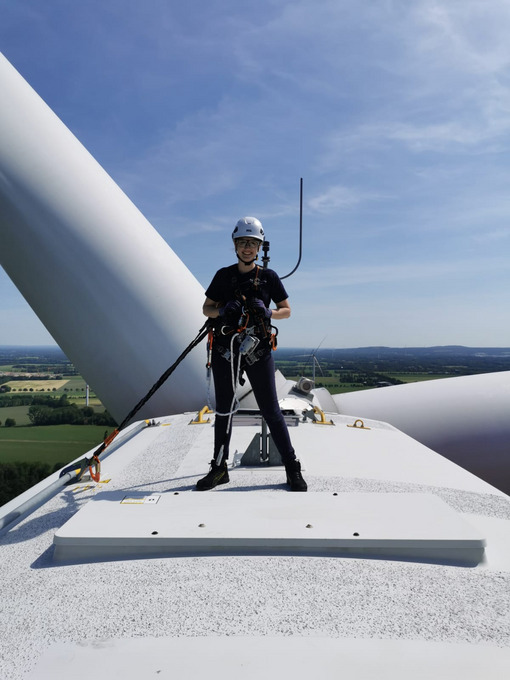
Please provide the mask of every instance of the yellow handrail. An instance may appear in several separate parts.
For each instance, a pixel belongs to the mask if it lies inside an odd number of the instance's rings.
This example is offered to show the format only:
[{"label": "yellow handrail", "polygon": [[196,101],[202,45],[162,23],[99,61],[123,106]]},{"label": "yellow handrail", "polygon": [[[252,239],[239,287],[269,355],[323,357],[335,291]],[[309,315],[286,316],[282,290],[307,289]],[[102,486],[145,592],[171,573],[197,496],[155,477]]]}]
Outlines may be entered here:
[{"label": "yellow handrail", "polygon": [[359,419],[356,419],[352,425],[347,424],[347,427],[358,429],[370,430],[372,428],[366,427],[365,428],[364,422],[363,420],[358,418]]},{"label": "yellow handrail", "polygon": [[320,415],[320,420],[315,420],[311,421],[315,424],[322,425],[334,425],[333,421],[326,421],[325,413],[322,410],[315,406],[313,409],[313,412]]},{"label": "yellow handrail", "polygon": [[206,413],[213,413],[213,411],[206,405],[201,409],[197,415],[196,419],[189,422],[191,423],[188,424],[205,424],[210,422],[210,420],[208,417],[205,421],[203,417]]}]

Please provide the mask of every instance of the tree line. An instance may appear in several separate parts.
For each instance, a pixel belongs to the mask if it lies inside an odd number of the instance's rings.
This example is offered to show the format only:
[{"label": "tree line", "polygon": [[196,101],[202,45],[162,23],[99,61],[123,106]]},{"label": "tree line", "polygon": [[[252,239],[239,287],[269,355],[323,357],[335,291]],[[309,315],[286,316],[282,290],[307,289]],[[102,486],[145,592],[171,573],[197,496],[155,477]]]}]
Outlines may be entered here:
[{"label": "tree line", "polygon": [[41,462],[9,462],[0,464],[0,506],[6,503],[61,468],[64,464],[59,462],[53,466],[47,463]]},{"label": "tree line", "polygon": [[0,394],[0,407],[5,407],[24,406],[34,404],[46,404],[46,400],[50,399],[54,401],[58,398],[51,396],[47,396],[17,393],[15,394]]},{"label": "tree line", "polygon": [[68,424],[79,425],[87,425],[116,426],[116,422],[106,410],[101,413],[96,413],[92,407],[88,406],[79,407],[75,404],[69,402],[66,395],[62,395],[61,397],[55,398],[48,396],[34,397],[32,404],[28,410],[28,416],[32,424],[36,426]]},{"label": "tree line", "polygon": [[29,405],[28,416],[32,424],[37,426],[66,424],[87,425],[116,426],[116,422],[108,412],[96,413],[92,407],[88,406],[80,407],[69,401],[67,395],[56,397],[48,395],[36,395],[32,396],[24,395],[1,395],[0,400],[0,407],[24,406]]}]

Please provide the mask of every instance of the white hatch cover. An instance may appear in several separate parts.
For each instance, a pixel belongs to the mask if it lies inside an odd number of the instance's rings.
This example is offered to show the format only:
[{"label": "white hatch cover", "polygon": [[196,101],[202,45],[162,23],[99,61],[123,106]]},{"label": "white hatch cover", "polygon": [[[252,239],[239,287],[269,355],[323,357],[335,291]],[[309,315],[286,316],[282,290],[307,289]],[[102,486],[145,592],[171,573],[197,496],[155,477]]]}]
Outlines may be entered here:
[{"label": "white hatch cover", "polygon": [[83,640],[78,643],[56,643],[47,650],[27,680],[55,680],[71,678],[75,680],[110,680],[114,678],[129,680],[187,678],[191,679],[207,677],[224,680],[254,680],[289,677],[295,680],[308,680],[312,677],[328,680],[343,678],[390,680],[429,680],[434,677],[443,680],[478,680],[483,677],[497,679],[506,677],[510,662],[510,650],[488,644],[449,643],[402,639],[390,640],[343,638],[298,637],[199,636],[191,638],[181,637],[140,638],[105,640]]},{"label": "white hatch cover", "polygon": [[191,492],[144,495],[107,492],[98,495],[57,531],[54,537],[55,561],[87,561],[180,555],[215,554],[250,554],[277,555],[300,554],[344,555],[476,564],[482,560],[485,542],[480,534],[438,497],[426,494],[400,493],[327,493],[219,492],[205,493]]}]

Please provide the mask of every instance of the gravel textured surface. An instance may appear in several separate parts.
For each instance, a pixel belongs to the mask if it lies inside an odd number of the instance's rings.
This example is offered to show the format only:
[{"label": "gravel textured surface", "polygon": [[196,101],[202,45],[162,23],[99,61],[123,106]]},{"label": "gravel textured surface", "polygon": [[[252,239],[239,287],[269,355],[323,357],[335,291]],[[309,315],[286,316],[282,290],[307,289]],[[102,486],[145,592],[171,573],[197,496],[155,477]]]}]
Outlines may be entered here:
[{"label": "gravel textured surface", "polygon": [[[197,478],[207,471],[212,428],[188,427],[189,415],[169,418],[167,427],[155,428],[145,439],[145,446],[123,467],[119,464],[122,448],[104,464],[104,478],[110,468],[115,471],[108,485],[70,486],[1,538],[0,660],[2,680],[21,680],[51,643],[124,637],[276,635],[404,639],[475,643],[486,642],[510,648],[510,573],[484,569],[390,561],[316,557],[187,557],[56,566],[52,559],[52,534],[101,488],[143,492],[192,491]],[[436,493],[457,511],[509,520],[510,502],[502,496],[445,488],[437,489],[369,479],[346,479],[315,476],[306,478],[311,491],[405,492],[414,491]],[[230,484],[213,492],[272,490],[286,493],[282,471],[273,469],[254,473],[235,469]],[[194,476],[178,476],[179,467],[192,448],[203,447],[203,469]]]}]

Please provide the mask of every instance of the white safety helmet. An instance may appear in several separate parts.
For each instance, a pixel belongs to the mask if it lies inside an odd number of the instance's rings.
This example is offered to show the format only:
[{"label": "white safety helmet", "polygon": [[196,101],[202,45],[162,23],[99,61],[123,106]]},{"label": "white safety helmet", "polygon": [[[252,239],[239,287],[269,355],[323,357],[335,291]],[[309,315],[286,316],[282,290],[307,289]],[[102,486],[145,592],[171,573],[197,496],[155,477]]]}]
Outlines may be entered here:
[{"label": "white safety helmet", "polygon": [[265,240],[263,227],[261,223],[257,218],[251,217],[242,217],[236,224],[232,236],[233,240],[240,238],[252,238],[261,242]]}]

